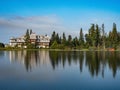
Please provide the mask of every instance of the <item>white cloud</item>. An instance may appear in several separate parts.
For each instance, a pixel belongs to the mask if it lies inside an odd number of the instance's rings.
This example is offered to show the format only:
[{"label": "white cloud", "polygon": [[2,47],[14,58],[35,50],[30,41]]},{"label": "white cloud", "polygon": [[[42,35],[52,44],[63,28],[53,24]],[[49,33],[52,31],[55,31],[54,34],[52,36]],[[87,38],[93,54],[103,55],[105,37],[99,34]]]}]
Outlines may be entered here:
[{"label": "white cloud", "polygon": [[66,26],[63,20],[59,18],[55,15],[51,15],[49,16],[34,16],[26,17],[18,16],[6,18],[7,17],[0,17],[0,28],[2,31],[1,30],[0,42],[8,43],[9,42],[9,38],[13,36],[16,37],[18,37],[24,34],[25,34],[25,33],[27,29],[31,29],[38,34],[44,34],[42,35],[48,34],[50,37],[52,33],[54,30],[57,34],[58,32],[61,37],[64,31],[66,34],[66,38],[69,34],[73,36],[73,37],[80,34],[77,33],[79,33],[79,29],[78,28],[78,32],[73,30],[76,30],[72,27],[71,29],[71,26]]},{"label": "white cloud", "polygon": [[17,17],[9,18],[10,19],[4,18],[0,18],[0,27],[9,28],[21,28],[22,29],[27,28],[38,29],[42,29],[40,28],[45,29],[43,28],[47,29],[45,28],[51,29],[48,27],[53,27],[53,25],[60,27],[60,23],[61,24],[59,19],[55,16],[37,16],[27,17],[15,16]]},{"label": "white cloud", "polygon": [[1,41],[5,42],[1,39],[2,38],[9,40],[9,37],[13,36],[18,37],[16,36],[20,36],[20,35],[25,33],[27,28],[30,29],[31,29],[38,34],[46,34],[51,35],[51,34],[53,31],[54,30],[59,33],[59,32],[66,31],[66,29],[59,18],[58,17],[54,15],[49,15],[51,16],[36,16],[26,17],[18,16],[9,18],[1,17],[0,18],[0,29],[2,30],[1,33],[4,34],[0,36],[0,42]]},{"label": "white cloud", "polygon": [[53,31],[55,31],[61,35],[62,35],[63,32],[65,32],[67,37],[68,34],[72,35],[72,37],[80,35],[79,34],[80,28],[83,28],[83,32],[86,33],[88,33],[88,29],[89,29],[92,23],[98,24],[100,27],[104,22],[105,26],[105,31],[107,32],[111,30],[113,22],[115,22],[117,25],[119,31],[120,29],[119,24],[120,24],[119,20],[120,18],[119,16],[108,14],[100,13],[94,14],[90,14],[89,12],[87,13],[83,13],[83,15],[80,14],[78,18],[77,16],[71,19],[71,16],[67,17],[61,17],[61,18],[55,15],[41,16],[31,16],[27,17],[17,16],[7,18],[5,17],[0,17],[0,31],[1,29],[0,41],[4,42],[5,41],[9,42],[9,38],[12,36],[18,37],[26,32],[26,28],[31,29],[38,34],[46,34],[51,35]]}]

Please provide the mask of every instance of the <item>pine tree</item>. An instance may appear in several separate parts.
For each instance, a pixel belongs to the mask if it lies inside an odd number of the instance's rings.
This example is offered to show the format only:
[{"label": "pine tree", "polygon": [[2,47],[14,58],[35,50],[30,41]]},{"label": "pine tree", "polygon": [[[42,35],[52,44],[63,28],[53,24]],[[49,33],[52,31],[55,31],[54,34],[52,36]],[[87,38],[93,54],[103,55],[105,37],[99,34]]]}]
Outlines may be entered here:
[{"label": "pine tree", "polygon": [[108,46],[111,47],[112,47],[112,40],[113,42],[112,37],[112,32],[110,30],[109,35],[107,40],[108,42]]},{"label": "pine tree", "polygon": [[0,43],[0,48],[4,48],[5,47],[4,43]]},{"label": "pine tree", "polygon": [[25,42],[27,46],[30,42],[29,39],[30,41],[29,29],[27,29],[25,37]]},{"label": "pine tree", "polygon": [[57,32],[56,37],[55,39],[59,45],[60,43],[59,34]]},{"label": "pine tree", "polygon": [[67,45],[71,47],[72,47],[72,36],[70,35],[68,35],[68,41]]},{"label": "pine tree", "polygon": [[65,46],[66,42],[66,37],[64,31],[63,33],[63,37],[62,44],[64,44]]},{"label": "pine tree", "polygon": [[117,44],[118,40],[118,37],[116,25],[117,24],[113,23],[113,28],[112,32],[113,38],[114,43]]},{"label": "pine tree", "polygon": [[79,40],[80,46],[83,46],[84,44],[84,35],[81,27],[80,32]]},{"label": "pine tree", "polygon": [[73,40],[73,43],[74,47],[80,46],[79,45],[79,40],[76,36]]},{"label": "pine tree", "polygon": [[88,34],[85,34],[86,45],[87,49],[90,45],[91,47],[91,39],[90,39]]},{"label": "pine tree", "polygon": [[115,49],[118,43],[118,37],[117,28],[115,23],[113,23],[113,27],[111,35],[111,39],[112,45]]},{"label": "pine tree", "polygon": [[105,35],[104,24],[102,24],[102,42],[103,48],[105,51]]},{"label": "pine tree", "polygon": [[59,42],[61,43],[58,44],[62,44],[62,40],[60,36],[59,38]]},{"label": "pine tree", "polygon": [[56,33],[57,32],[53,31],[50,42],[50,47],[56,39]]},{"label": "pine tree", "polygon": [[68,42],[71,43],[72,41],[72,36],[70,35],[68,35]]},{"label": "pine tree", "polygon": [[99,47],[100,43],[100,30],[98,25],[96,23],[96,34],[95,32],[96,38],[95,36],[96,40],[95,38],[96,42],[96,46]]},{"label": "pine tree", "polygon": [[95,47],[96,35],[95,29],[95,25],[93,23],[91,27],[89,30],[89,38],[92,43],[92,46]]}]

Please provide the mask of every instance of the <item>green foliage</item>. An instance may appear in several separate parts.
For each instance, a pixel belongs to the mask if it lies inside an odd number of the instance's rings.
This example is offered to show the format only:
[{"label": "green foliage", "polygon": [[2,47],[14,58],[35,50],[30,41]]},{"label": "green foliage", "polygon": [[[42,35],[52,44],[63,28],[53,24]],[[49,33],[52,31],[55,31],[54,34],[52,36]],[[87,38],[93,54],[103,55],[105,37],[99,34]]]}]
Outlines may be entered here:
[{"label": "green foliage", "polygon": [[92,42],[91,38],[89,34],[86,34],[85,36],[86,42],[87,49],[89,46],[92,46]]},{"label": "green foliage", "polygon": [[96,32],[95,43],[96,45],[94,46],[98,47],[99,46],[101,42],[100,41],[101,35],[100,34],[100,30],[98,25],[96,25],[96,29],[95,34]]},{"label": "green foliage", "polygon": [[104,51],[105,49],[105,38],[107,37],[105,37],[104,24],[102,24],[102,36],[101,40]]},{"label": "green foliage", "polygon": [[90,38],[92,42],[92,46],[95,46],[96,34],[95,29],[95,25],[93,23],[91,27],[89,30],[89,32]]},{"label": "green foliage", "polygon": [[62,44],[66,45],[66,38],[65,33],[63,33]]},{"label": "green foliage", "polygon": [[61,36],[60,38],[58,32],[57,35],[55,31],[53,31],[50,42],[50,47],[54,42],[55,41],[59,44],[61,44]]},{"label": "green foliage", "polygon": [[51,46],[50,48],[53,49],[57,49],[58,48],[58,44],[57,41],[54,41]]},{"label": "green foliage", "polygon": [[114,48],[116,49],[120,47],[120,32],[117,32],[117,28],[115,23],[113,23],[113,26],[112,31],[110,31],[108,35],[105,32],[104,24],[102,24],[102,28],[101,26],[100,28],[98,24],[92,24],[88,31],[89,32],[84,35],[83,32],[82,28],[80,29],[79,38],[77,37],[72,38],[71,34],[70,36],[69,34],[67,40],[66,37],[65,33],[62,34],[62,40],[58,33],[56,35],[55,30],[53,33],[51,38],[50,47],[53,48],[59,48],[61,47],[65,49],[67,48],[74,49],[81,49],[86,48],[91,50],[94,49],[99,49],[97,50],[101,49],[105,50],[105,48],[110,48],[108,47]]},{"label": "green foliage", "polygon": [[58,44],[57,41],[54,41],[50,48],[53,49],[64,49],[64,45],[62,44]]},{"label": "green foliage", "polygon": [[0,43],[0,48],[4,48],[6,46],[2,43]]},{"label": "green foliage", "polygon": [[109,43],[108,41],[109,47],[113,47],[116,48],[118,44],[119,40],[118,42],[119,39],[116,25],[117,24],[113,23],[113,27],[112,31],[109,32],[109,38],[108,36]]},{"label": "green foliage", "polygon": [[95,46],[96,42],[96,34],[95,25],[93,23],[92,26],[90,28],[88,32],[89,33],[85,35],[86,40],[86,44],[90,46],[94,46],[95,48],[96,44]]},{"label": "green foliage", "polygon": [[27,47],[27,49],[35,49],[36,48],[35,44],[28,44]]},{"label": "green foliage", "polygon": [[56,40],[58,44],[61,44],[61,40],[58,33],[56,35]]},{"label": "green foliage", "polygon": [[29,39],[30,41],[30,37],[29,30],[28,28],[26,32],[25,39],[26,44],[27,46],[30,42]]},{"label": "green foliage", "polygon": [[68,35],[68,39],[66,43],[66,46],[70,47],[71,49],[73,45],[72,40],[72,36],[70,35]]},{"label": "green foliage", "polygon": [[56,39],[56,34],[54,30],[51,37],[50,45],[54,44],[53,43]]},{"label": "green foliage", "polygon": [[79,46],[79,41],[77,37],[76,36],[73,40],[73,46],[75,47]]},{"label": "green foliage", "polygon": [[82,27],[80,31],[79,42],[79,43],[82,48],[84,45],[84,35],[82,29]]},{"label": "green foliage", "polygon": [[30,34],[32,34],[32,29],[28,30],[30,29],[27,29],[25,37],[25,44],[27,47],[27,49],[35,49],[36,48],[36,44],[31,44],[30,41]]},{"label": "green foliage", "polygon": [[113,45],[117,45],[118,41],[118,37],[116,25],[117,24],[113,23],[113,27],[112,34],[112,39]]}]

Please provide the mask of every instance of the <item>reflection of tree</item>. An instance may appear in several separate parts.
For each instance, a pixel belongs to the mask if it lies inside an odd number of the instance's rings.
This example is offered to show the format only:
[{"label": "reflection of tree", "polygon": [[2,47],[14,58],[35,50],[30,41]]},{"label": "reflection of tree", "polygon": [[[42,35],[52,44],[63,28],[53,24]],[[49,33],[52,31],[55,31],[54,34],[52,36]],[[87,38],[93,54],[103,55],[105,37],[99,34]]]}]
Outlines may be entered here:
[{"label": "reflection of tree", "polygon": [[76,51],[72,52],[74,51],[49,51],[50,59],[53,69],[55,69],[56,66],[58,66],[58,64],[62,63],[64,69],[64,67],[66,62],[68,62],[68,63],[70,66],[72,61],[76,63],[77,63],[78,59],[79,61],[81,70],[82,72],[83,60],[84,55],[82,54],[85,52],[80,52]]},{"label": "reflection of tree", "polygon": [[[84,71],[83,70],[83,67],[84,65],[86,69],[87,67],[92,77],[100,75],[103,77],[104,77],[104,73],[106,69],[106,66],[112,71],[113,75],[113,77],[115,77],[118,69],[120,68],[120,52],[107,52],[102,51],[100,52],[94,51],[94,52],[89,51],[85,52],[79,51],[55,51],[39,50],[30,50],[26,51],[22,50],[24,51],[9,51],[10,59],[11,62],[22,62],[25,66],[27,71],[31,71],[32,69],[32,68],[36,67],[41,64],[48,64],[52,65],[53,69],[54,69],[60,65],[62,65],[63,68],[65,68],[65,64],[66,66],[67,62],[70,67],[72,63],[79,64],[80,72]],[[4,53],[0,52],[1,57]]]},{"label": "reflection of tree", "polygon": [[0,51],[0,58],[4,56],[4,52],[2,51]]},{"label": "reflection of tree", "polygon": [[67,54],[67,55],[69,66],[71,65],[72,53],[70,50]]},{"label": "reflection of tree", "polygon": [[[23,50],[19,51],[15,50],[17,51],[9,51],[9,55],[11,63],[12,62],[19,62],[24,64],[27,71],[31,71],[33,67],[36,67],[38,63],[39,65],[40,61],[40,57],[39,53],[41,53],[39,51],[29,50]],[[43,51],[43,53],[44,53],[44,52]],[[43,56],[43,55],[42,54],[42,56]]]},{"label": "reflection of tree", "polygon": [[96,77],[97,76],[100,70],[100,61],[99,52],[87,52],[86,55],[86,64],[89,68],[89,70],[92,76],[94,76],[96,73]]},{"label": "reflection of tree", "polygon": [[50,59],[53,69],[55,69],[55,66],[58,66],[58,64],[62,63],[63,67],[64,68],[66,60],[68,59],[69,66],[70,65],[71,61],[71,53],[63,51],[49,51]]},{"label": "reflection of tree", "polygon": [[102,67],[102,76],[104,79],[104,69],[106,64],[104,63],[106,62],[105,55],[105,51],[103,51],[101,55],[100,54],[102,64],[101,69]]},{"label": "reflection of tree", "polygon": [[39,59],[39,52],[37,51],[28,51],[30,50],[26,51],[25,59],[24,60],[25,62],[24,63],[27,71],[28,71],[30,70],[30,72],[33,66],[37,66],[37,65],[39,62],[38,63]]},{"label": "reflection of tree", "polygon": [[84,56],[84,52],[80,51],[82,52],[79,52],[79,58],[80,70],[82,73],[83,66]]},{"label": "reflection of tree", "polygon": [[58,65],[58,63],[60,59],[60,53],[57,51],[49,51],[51,62],[51,63],[53,67],[53,69],[55,69],[55,65]]},{"label": "reflection of tree", "polygon": [[116,76],[117,68],[120,68],[120,52],[109,52],[108,55],[109,53],[108,58],[108,63],[111,70],[112,68],[113,76],[114,78]]},{"label": "reflection of tree", "polygon": [[12,62],[18,62],[24,64],[27,71],[29,71],[33,70],[33,68],[37,67],[44,64],[48,65],[49,61],[49,51],[45,50],[23,50],[17,51],[18,50],[14,51],[9,51],[9,54],[10,62],[14,63]]},{"label": "reflection of tree", "polygon": [[30,62],[31,58],[31,53],[32,52],[28,51],[27,50],[25,58],[25,62],[24,62],[27,72],[30,68],[31,71],[31,66]]},{"label": "reflection of tree", "polygon": [[58,66],[61,62],[64,68],[65,64],[66,60],[67,60],[69,65],[71,65],[71,61],[72,62],[78,63],[76,62],[79,61],[80,71],[81,72],[83,71],[84,61],[87,69],[88,66],[88,69],[92,77],[97,76],[101,74],[101,75],[104,79],[104,73],[106,66],[107,63],[110,69],[111,69],[113,73],[113,77],[115,77],[117,70],[118,67],[119,69],[120,65],[120,52],[108,52],[100,51],[102,52],[94,51],[95,52],[91,51],[93,52],[87,51],[89,52],[75,51],[68,51],[70,52],[66,51],[50,51],[50,60],[53,67],[55,70],[56,66]]},{"label": "reflection of tree", "polygon": [[103,78],[104,76],[104,70],[107,63],[110,69],[111,69],[113,73],[113,77],[117,76],[116,75],[117,69],[118,68],[120,67],[120,56],[119,52],[91,52],[91,55],[88,51],[88,53],[86,53],[86,62],[88,67],[89,65],[89,69],[92,76],[96,75],[94,74],[98,75],[98,74],[101,70],[102,76]]}]

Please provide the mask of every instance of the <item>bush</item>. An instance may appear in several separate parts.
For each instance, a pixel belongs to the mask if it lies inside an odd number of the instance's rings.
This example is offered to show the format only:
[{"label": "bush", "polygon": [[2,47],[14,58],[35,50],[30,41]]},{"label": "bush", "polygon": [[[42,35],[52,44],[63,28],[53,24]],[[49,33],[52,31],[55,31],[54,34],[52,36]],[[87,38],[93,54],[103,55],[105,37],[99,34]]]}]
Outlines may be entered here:
[{"label": "bush", "polygon": [[2,43],[0,43],[0,48],[4,48],[6,46]]}]

